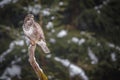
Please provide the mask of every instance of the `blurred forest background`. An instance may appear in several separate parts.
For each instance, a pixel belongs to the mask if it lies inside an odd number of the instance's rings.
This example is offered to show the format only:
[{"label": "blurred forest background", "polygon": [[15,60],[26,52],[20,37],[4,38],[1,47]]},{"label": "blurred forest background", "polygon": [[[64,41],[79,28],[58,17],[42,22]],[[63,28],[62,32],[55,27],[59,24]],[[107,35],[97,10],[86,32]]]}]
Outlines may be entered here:
[{"label": "blurred forest background", "polygon": [[0,80],[38,80],[36,75],[28,61],[28,51],[27,51],[29,43],[28,39],[24,35],[22,28],[24,17],[29,13],[35,14],[35,20],[42,25],[46,38],[47,44],[51,51],[51,53],[47,55],[43,53],[38,46],[36,52],[36,57],[39,64],[44,71],[47,76],[49,80],[120,80],[120,0],[0,0]]}]

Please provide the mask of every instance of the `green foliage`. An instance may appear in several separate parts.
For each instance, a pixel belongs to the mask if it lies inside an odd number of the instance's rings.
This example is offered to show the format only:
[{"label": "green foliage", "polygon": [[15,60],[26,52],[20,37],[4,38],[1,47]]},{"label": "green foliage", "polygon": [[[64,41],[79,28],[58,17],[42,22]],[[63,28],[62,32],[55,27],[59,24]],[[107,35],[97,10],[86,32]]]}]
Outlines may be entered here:
[{"label": "green foliage", "polygon": [[[20,77],[16,75],[11,77],[10,73],[6,75],[12,79],[10,80],[37,80],[37,77],[28,61],[28,50],[27,52],[28,45],[24,36],[23,35],[22,28],[21,26],[23,22],[24,16],[28,13],[32,13],[32,11],[29,11],[28,8],[29,6],[33,6],[37,4],[41,4],[40,13],[40,17],[39,19],[39,14],[35,14],[35,19],[36,17],[37,22],[39,22],[42,15],[43,28],[46,38],[46,40],[47,44],[51,51],[51,57],[47,58],[48,55],[43,53],[40,48],[41,47],[37,47],[36,53],[36,57],[38,62],[45,73],[48,77],[49,80],[70,80],[69,69],[69,67],[67,67],[63,66],[63,64],[55,60],[55,57],[58,57],[62,59],[66,59],[70,61],[72,63],[83,69],[90,80],[119,80],[120,78],[119,76],[120,72],[120,49],[119,45],[120,45],[119,39],[120,31],[120,25],[119,21],[120,21],[119,11],[120,7],[119,5],[120,1],[118,0],[75,0],[77,1],[71,0],[36,0],[34,3],[34,0],[19,0],[15,3],[11,3],[7,4],[2,7],[0,6],[0,41],[1,45],[0,46],[0,78],[5,74],[6,69],[10,68],[14,65],[16,65],[20,67],[21,71]],[[95,55],[98,60],[95,64],[94,61],[89,55],[89,50]],[[82,80],[80,79],[82,78],[77,75],[73,77],[72,76],[71,80]],[[58,37],[58,35],[61,31],[65,31],[67,34],[61,37]],[[53,24],[53,27],[49,28],[45,28],[49,21]],[[4,55],[4,58],[1,58],[1,57],[8,49],[12,49],[8,53]],[[45,15],[44,16],[43,11],[47,11],[51,14],[48,15]],[[24,45],[17,44],[21,41]]]}]

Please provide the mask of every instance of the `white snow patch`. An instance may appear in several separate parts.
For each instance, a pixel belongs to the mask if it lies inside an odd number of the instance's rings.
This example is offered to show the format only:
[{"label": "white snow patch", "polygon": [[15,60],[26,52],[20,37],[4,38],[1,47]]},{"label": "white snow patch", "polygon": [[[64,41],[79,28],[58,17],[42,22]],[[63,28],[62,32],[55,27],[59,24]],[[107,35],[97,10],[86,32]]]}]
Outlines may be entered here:
[{"label": "white snow patch", "polygon": [[15,44],[19,46],[24,46],[24,41],[22,40],[16,40],[18,41],[14,41]]},{"label": "white snow patch", "polygon": [[97,10],[97,13],[100,14],[102,12],[99,10]]},{"label": "white snow patch", "polygon": [[10,3],[12,1],[10,0],[4,0],[0,1],[0,6],[4,6],[6,4]]},{"label": "white snow patch", "polygon": [[104,5],[107,5],[110,0],[106,0],[104,1],[103,2],[103,3],[94,7],[94,8],[97,12],[99,15],[101,13],[100,9],[103,8]]},{"label": "white snow patch", "polygon": [[11,2],[15,3],[19,0],[3,0],[1,1],[0,2],[0,7],[4,7],[4,5],[9,4]]},{"label": "white snow patch", "polygon": [[[84,71],[85,70],[81,70],[83,69],[79,67],[78,66],[73,64],[67,59],[62,59],[58,57],[54,57],[54,60],[59,62],[62,63],[63,66],[68,67],[69,73],[71,78],[72,77],[73,77],[77,75],[81,78],[83,79],[81,80],[89,80]],[[45,56],[48,58],[51,58],[52,55],[50,54]]]},{"label": "white snow patch", "polygon": [[52,22],[48,22],[48,24],[46,26],[47,29],[49,29],[53,28],[53,23]]},{"label": "white snow patch", "polygon": [[97,46],[101,46],[101,42],[100,44],[98,41]]},{"label": "white snow patch", "polygon": [[3,61],[5,56],[13,50],[15,44],[12,42],[11,44],[10,42],[9,48],[4,52],[0,55],[0,62],[2,62]]},{"label": "white snow patch", "polygon": [[57,35],[58,38],[61,38],[67,35],[67,31],[65,30],[61,30]]},{"label": "white snow patch", "polygon": [[60,62],[66,67],[68,67],[70,64],[69,60],[65,59],[61,59],[57,57],[54,58],[54,59],[59,62]]},{"label": "white snow patch", "polygon": [[36,15],[37,14],[39,14],[41,9],[41,5],[40,4],[36,4],[32,6],[30,5],[27,7],[25,7],[23,8],[29,12],[31,12]]},{"label": "white snow patch", "polygon": [[111,57],[112,61],[116,61],[116,57],[115,53],[111,53]]},{"label": "white snow patch", "polygon": [[15,3],[19,0],[12,0],[13,3]]},{"label": "white snow patch", "polygon": [[116,49],[120,51],[120,47],[118,46],[116,46]]},{"label": "white snow patch", "polygon": [[44,16],[49,16],[50,14],[50,12],[48,8],[47,8],[42,11],[42,12]]},{"label": "white snow patch", "polygon": [[23,42],[27,45],[29,45],[30,41],[29,38],[24,35],[20,37],[25,41]]},{"label": "white snow patch", "polygon": [[54,43],[57,41],[53,38],[50,38],[49,42]]},{"label": "white snow patch", "polygon": [[51,20],[54,20],[55,18],[55,16],[53,16],[52,15]]},{"label": "white snow patch", "polygon": [[11,52],[15,47],[15,45],[19,46],[23,46],[24,45],[24,41],[22,40],[18,40],[11,42],[8,49],[0,55],[0,62],[2,62],[5,58],[5,56]]},{"label": "white snow patch", "polygon": [[55,31],[55,29],[52,29],[51,32],[54,33]]},{"label": "white snow patch", "polygon": [[85,41],[85,39],[83,38],[79,40],[78,44],[80,45],[84,43]]},{"label": "white snow patch", "polygon": [[61,6],[65,4],[61,1],[62,2],[59,2],[60,7]]},{"label": "white snow patch", "polygon": [[88,49],[88,54],[91,60],[92,65],[93,64],[97,64],[98,63],[98,59],[89,47]]},{"label": "white snow patch", "polygon": [[50,57],[53,55],[49,54],[45,56],[48,58],[52,58]]},{"label": "white snow patch", "polygon": [[25,53],[27,50],[26,49],[22,49],[21,52]]},{"label": "white snow patch", "polygon": [[103,5],[107,5],[110,0],[105,0],[104,2],[103,0]]},{"label": "white snow patch", "polygon": [[21,61],[21,57],[18,58],[17,56],[16,59],[11,62],[12,65]]},{"label": "white snow patch", "polygon": [[71,64],[69,60],[65,59],[61,59],[57,57],[54,58],[54,59],[59,62],[63,64],[64,66],[69,68],[69,71],[70,77],[73,77],[77,75],[81,78],[83,79],[81,80],[88,80],[88,77],[84,74],[86,73],[82,70],[83,69],[77,66],[78,65]]},{"label": "white snow patch", "polygon": [[16,75],[20,80],[21,76],[20,78],[21,72],[21,67],[17,65],[13,65],[10,67],[6,68],[4,72],[0,78],[1,79],[7,80],[11,80],[11,77],[15,77]]},{"label": "white snow patch", "polygon": [[[52,75],[48,75],[48,79],[49,79],[53,80],[51,79],[55,77]],[[56,78],[56,80],[57,80],[57,79]]]},{"label": "white snow patch", "polygon": [[108,43],[108,46],[112,48],[116,48],[115,49],[120,51],[120,47],[115,45],[111,43]]},{"label": "white snow patch", "polygon": [[73,64],[70,64],[69,70],[70,72],[70,77],[73,77],[77,75],[81,78],[83,79],[81,80],[88,80],[88,78],[82,68],[79,67]]},{"label": "white snow patch", "polygon": [[95,10],[100,10],[103,6],[103,4],[101,4],[94,7]]},{"label": "white snow patch", "polygon": [[116,46],[114,44],[110,43],[108,43],[108,45],[109,47],[114,48]]},{"label": "white snow patch", "polygon": [[79,42],[79,39],[76,37],[72,37],[72,42],[77,43]]},{"label": "white snow patch", "polygon": [[83,39],[82,37],[80,40],[76,37],[72,37],[72,42],[77,43],[80,45],[84,43],[85,41],[84,37]]},{"label": "white snow patch", "polygon": [[85,35],[87,33],[85,31],[81,31],[80,33],[81,35]]},{"label": "white snow patch", "polygon": [[99,9],[99,6],[95,6],[94,9],[97,10]]}]

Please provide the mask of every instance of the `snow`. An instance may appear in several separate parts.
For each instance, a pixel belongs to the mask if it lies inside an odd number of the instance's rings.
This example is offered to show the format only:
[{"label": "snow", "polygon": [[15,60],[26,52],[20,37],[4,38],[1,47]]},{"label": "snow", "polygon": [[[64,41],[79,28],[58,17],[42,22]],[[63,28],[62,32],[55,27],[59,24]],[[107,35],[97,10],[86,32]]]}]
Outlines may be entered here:
[{"label": "snow", "polygon": [[0,7],[4,7],[4,5],[9,4],[11,2],[15,3],[19,0],[3,0],[1,1],[0,2]]},{"label": "snow", "polygon": [[95,6],[94,9],[97,10],[99,9],[99,6]]},{"label": "snow", "polygon": [[52,58],[50,57],[53,55],[49,54],[45,56],[48,58]]},{"label": "snow", "polygon": [[50,12],[48,8],[47,8],[43,10],[42,11],[43,15],[45,16],[49,16],[50,14]]},{"label": "snow", "polygon": [[116,61],[116,57],[115,53],[111,53],[111,57],[112,61]]},{"label": "snow", "polygon": [[48,22],[48,24],[46,26],[47,29],[49,29],[53,28],[53,23],[52,22]]},{"label": "snow", "polygon": [[28,46],[30,42],[30,41],[28,37],[24,36],[21,37],[25,39],[25,42]]},{"label": "snow", "polygon": [[99,15],[101,13],[100,9],[102,8],[102,5],[98,5],[100,6],[95,6],[94,8],[97,12]]},{"label": "snow", "polygon": [[22,49],[22,50],[20,51],[24,53],[28,51],[26,49]]},{"label": "snow", "polygon": [[53,38],[50,38],[49,42],[54,43],[57,41]]},{"label": "snow", "polygon": [[15,45],[22,46],[24,46],[24,41],[22,40],[16,40],[18,41],[14,41]]},{"label": "snow", "polygon": [[10,49],[8,49],[0,55],[0,62],[2,62],[3,61],[5,56],[13,50],[14,44],[15,43],[10,43],[9,48]]},{"label": "snow", "polygon": [[73,77],[77,75],[81,78],[83,79],[81,80],[88,80],[88,78],[85,74],[85,72],[81,69],[83,68],[78,67],[78,66],[71,63],[70,62],[69,60],[65,59],[60,59],[59,57],[55,57],[54,59],[59,62],[63,64],[64,66],[69,68],[69,71],[70,77]]},{"label": "snow", "polygon": [[109,47],[114,48],[116,46],[114,44],[110,43],[108,43],[108,45]]},{"label": "snow", "polygon": [[[74,64],[73,64],[67,59],[62,59],[58,57],[54,57],[54,60],[60,62],[63,66],[68,67],[69,73],[71,78],[72,77],[73,77],[77,75],[81,78],[83,79],[81,80],[89,80],[85,73],[83,69]],[[45,56],[48,58],[51,58],[52,55],[50,54]]]},{"label": "snow", "polygon": [[76,37],[72,37],[72,42],[77,43],[77,44],[82,45],[85,41],[85,39],[83,38],[80,39]]},{"label": "snow", "polygon": [[77,43],[79,42],[79,39],[76,37],[72,37],[72,42]]},{"label": "snow", "polygon": [[55,31],[55,29],[52,29],[51,32],[54,33]]},{"label": "snow", "polygon": [[100,10],[103,6],[103,4],[101,4],[94,7],[95,10]]},{"label": "snow", "polygon": [[97,46],[101,46],[101,42],[100,44],[98,41]]},{"label": "snow", "polygon": [[120,51],[120,47],[118,46],[116,46],[116,49]]},{"label": "snow", "polygon": [[102,12],[99,10],[97,10],[97,13],[100,14]]},{"label": "snow", "polygon": [[11,62],[11,67],[7,67],[0,78],[0,79],[11,80],[11,78],[17,76],[20,80],[21,76],[20,78],[21,72],[21,67],[17,65],[14,64],[16,63],[22,60],[20,59],[22,58],[17,58],[17,59]]},{"label": "snow", "polygon": [[80,33],[81,35],[85,35],[87,33],[85,31],[81,31]]},{"label": "snow", "polygon": [[97,64],[98,63],[98,59],[89,47],[88,49],[88,56],[90,57],[92,65],[93,64]]},{"label": "snow", "polygon": [[2,7],[6,4],[10,3],[12,1],[10,0],[3,0],[1,1],[0,2],[0,6],[2,6]]},{"label": "snow", "polygon": [[103,2],[103,3],[94,7],[94,8],[97,12],[99,15],[101,13],[100,9],[103,8],[104,5],[107,5],[110,0],[106,0],[104,1]]},{"label": "snow", "polygon": [[107,43],[109,47],[114,48],[115,48],[115,49],[120,51],[120,47],[115,45],[111,43]]},{"label": "snow", "polygon": [[66,67],[67,67],[71,64],[70,63],[67,59],[61,59],[57,57],[54,58],[54,59],[59,62],[60,62]]},{"label": "snow", "polygon": [[[55,77],[54,76],[48,75],[48,79],[53,80],[51,79]],[[57,79],[56,78],[56,80],[57,80]]]},{"label": "snow", "polygon": [[66,36],[67,35],[67,31],[65,30],[61,30],[57,35],[58,38],[61,38]]},{"label": "snow", "polygon": [[83,70],[79,67],[73,64],[71,64],[69,60],[65,59],[61,59],[57,57],[53,58],[57,61],[62,63],[65,67],[69,67],[69,73],[70,71],[69,75],[70,73],[70,77],[74,77],[74,76],[78,75],[84,79],[82,80],[88,80],[88,79],[85,74]]},{"label": "snow", "polygon": [[0,55],[0,62],[2,62],[5,58],[5,56],[11,52],[15,47],[15,45],[22,46],[24,45],[24,41],[22,40],[17,40],[12,42],[11,42],[8,49]]},{"label": "snow", "polygon": [[32,6],[30,5],[27,7],[25,7],[23,8],[29,12],[32,12],[34,15],[35,13],[35,15],[40,13],[41,5],[40,4],[36,4]]},{"label": "snow", "polygon": [[13,3],[15,3],[19,0],[12,0]]},{"label": "snow", "polygon": [[107,5],[110,0],[105,0],[104,2],[103,0],[103,5]]},{"label": "snow", "polygon": [[83,38],[79,40],[78,44],[80,45],[84,43],[85,41],[85,39]]},{"label": "snow", "polygon": [[17,65],[12,65],[11,67],[7,67],[4,72],[2,76],[1,75],[0,79],[7,80],[11,80],[11,77],[15,77],[16,75],[20,80],[21,76],[20,78],[21,71],[21,67]]},{"label": "snow", "polygon": [[[15,64],[21,61],[21,57],[18,58],[17,56],[16,59],[11,62],[11,65]],[[23,55],[23,57],[24,57],[24,56]]]},{"label": "snow", "polygon": [[51,20],[54,20],[55,18],[55,16],[53,16],[52,15]]},{"label": "snow", "polygon": [[65,4],[61,1],[62,2],[59,2],[60,7],[61,6]]},{"label": "snow", "polygon": [[73,77],[77,75],[81,78],[83,79],[81,80],[88,80],[88,77],[86,76],[84,71],[79,67],[73,64],[70,64],[69,70],[70,72],[70,77]]}]

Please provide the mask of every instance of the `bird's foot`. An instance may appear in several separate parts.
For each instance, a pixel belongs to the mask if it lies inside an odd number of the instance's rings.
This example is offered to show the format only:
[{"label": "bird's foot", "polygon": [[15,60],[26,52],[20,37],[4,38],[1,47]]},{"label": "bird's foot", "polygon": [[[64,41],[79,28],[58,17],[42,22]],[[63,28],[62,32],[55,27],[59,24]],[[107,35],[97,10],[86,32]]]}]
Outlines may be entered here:
[{"label": "bird's foot", "polygon": [[36,43],[34,41],[30,41],[30,44],[33,46],[35,46]]}]

